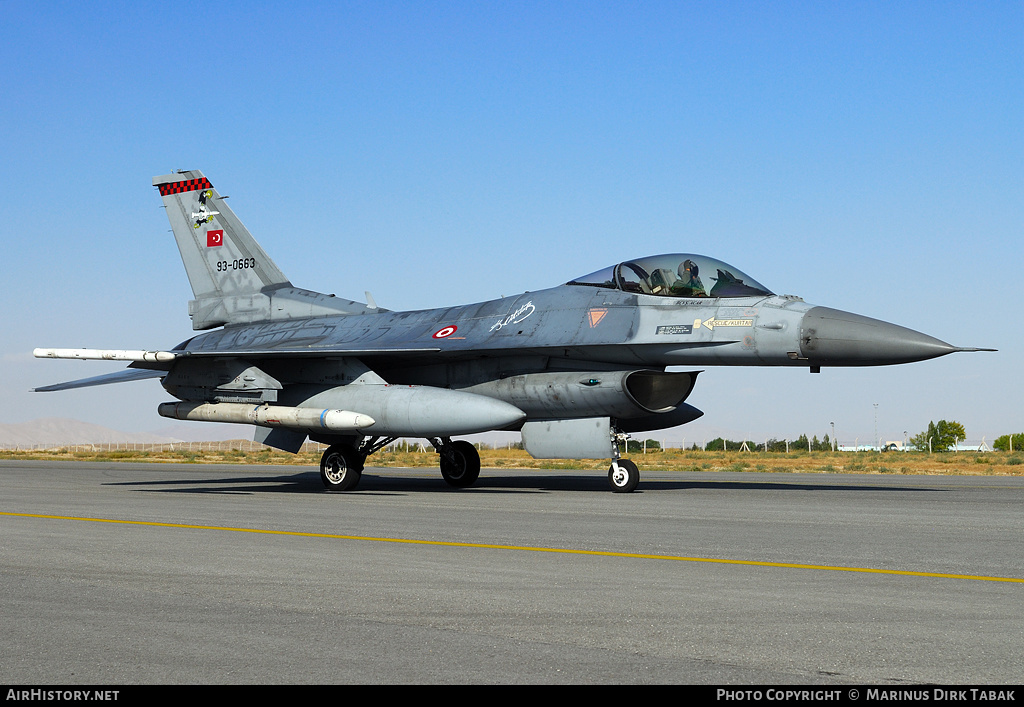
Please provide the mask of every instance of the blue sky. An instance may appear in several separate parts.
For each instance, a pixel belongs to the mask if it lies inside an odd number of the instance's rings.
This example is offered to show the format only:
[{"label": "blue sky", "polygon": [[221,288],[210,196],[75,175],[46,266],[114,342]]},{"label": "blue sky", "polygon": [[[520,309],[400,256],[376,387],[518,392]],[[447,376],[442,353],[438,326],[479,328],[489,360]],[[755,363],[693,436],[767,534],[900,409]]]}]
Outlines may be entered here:
[{"label": "blue sky", "polygon": [[472,302],[547,287],[627,258],[672,251],[700,252],[734,264],[777,292],[909,326],[955,344],[999,348],[998,354],[959,354],[904,367],[823,371],[709,368],[689,400],[707,416],[675,434],[692,442],[721,433],[758,438],[828,433],[833,421],[842,441],[872,437],[876,402],[880,437],[897,439],[941,418],[960,420],[973,440],[1024,429],[1020,300],[1024,196],[1024,7],[1020,3],[472,2],[197,3],[3,2],[0,6],[0,118],[4,336],[0,342],[0,423],[54,416],[75,417],[134,432],[162,427],[155,406],[168,397],[155,381],[49,394],[29,394],[28,387],[115,370],[117,365],[32,360],[33,346],[164,348],[192,336],[186,305],[192,295],[150,177],[180,168],[203,170],[295,284],[360,300],[366,289],[387,309],[411,309]]}]

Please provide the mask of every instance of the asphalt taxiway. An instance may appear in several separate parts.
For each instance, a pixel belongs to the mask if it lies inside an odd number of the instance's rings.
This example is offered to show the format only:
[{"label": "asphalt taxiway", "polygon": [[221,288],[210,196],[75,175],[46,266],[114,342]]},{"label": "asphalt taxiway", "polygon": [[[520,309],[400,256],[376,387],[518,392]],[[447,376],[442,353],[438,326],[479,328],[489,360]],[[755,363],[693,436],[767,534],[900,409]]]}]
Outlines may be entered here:
[{"label": "asphalt taxiway", "polygon": [[645,472],[636,494],[611,494],[601,473],[485,470],[473,489],[451,490],[433,469],[367,469],[356,493],[325,494],[316,471],[308,468],[113,463],[0,461],[0,682],[24,684],[129,683],[876,683],[1019,683],[1024,642],[1024,478],[738,473]]}]

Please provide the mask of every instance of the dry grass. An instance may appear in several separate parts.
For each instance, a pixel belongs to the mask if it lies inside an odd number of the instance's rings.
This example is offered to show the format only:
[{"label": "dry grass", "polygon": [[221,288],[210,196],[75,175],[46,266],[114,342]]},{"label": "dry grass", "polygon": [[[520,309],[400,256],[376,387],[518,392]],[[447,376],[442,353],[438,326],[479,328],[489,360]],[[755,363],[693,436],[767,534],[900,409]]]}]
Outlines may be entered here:
[{"label": "dry grass", "polygon": [[[1024,476],[1024,454],[1002,452],[933,454],[910,452],[793,452],[789,453],[741,452],[715,452],[668,450],[660,452],[630,455],[643,470],[712,471],[889,474],[987,475]],[[315,466],[319,464],[320,453],[312,448],[294,455],[267,448],[256,451],[233,449],[190,451],[186,450],[116,451],[82,451],[73,447],[46,450],[0,451],[0,459],[17,459],[172,463]],[[522,450],[484,449],[480,453],[483,468],[505,469],[577,469],[604,470],[609,465],[607,460],[534,460]],[[369,458],[369,465],[383,467],[437,467],[437,454],[428,448],[427,452],[407,451],[381,451]]]}]

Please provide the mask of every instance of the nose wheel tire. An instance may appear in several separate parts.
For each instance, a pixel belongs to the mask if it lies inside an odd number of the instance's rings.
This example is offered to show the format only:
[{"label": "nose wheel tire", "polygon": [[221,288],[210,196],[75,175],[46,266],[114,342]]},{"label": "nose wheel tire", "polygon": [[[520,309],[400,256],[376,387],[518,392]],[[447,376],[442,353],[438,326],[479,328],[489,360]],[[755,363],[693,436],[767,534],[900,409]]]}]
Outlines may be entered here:
[{"label": "nose wheel tire", "polygon": [[358,452],[348,444],[337,444],[329,447],[323,454],[320,465],[321,479],[328,492],[340,492],[349,491],[355,488],[361,477],[361,466]]},{"label": "nose wheel tire", "polygon": [[631,461],[627,459],[614,460],[609,470],[608,479],[613,491],[617,493],[629,493],[635,490],[639,482],[639,471],[637,466]]},{"label": "nose wheel tire", "polygon": [[471,443],[460,440],[451,443],[440,451],[440,467],[443,478],[449,485],[459,488],[467,487],[475,483],[479,476],[480,468],[480,458],[478,452]]}]

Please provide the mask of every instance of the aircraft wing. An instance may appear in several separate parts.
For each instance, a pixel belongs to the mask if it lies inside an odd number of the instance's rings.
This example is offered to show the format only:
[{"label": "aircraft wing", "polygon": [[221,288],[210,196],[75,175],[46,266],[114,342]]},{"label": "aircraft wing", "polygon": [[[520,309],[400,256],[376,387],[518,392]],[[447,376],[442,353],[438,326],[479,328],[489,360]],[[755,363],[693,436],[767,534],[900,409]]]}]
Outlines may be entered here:
[{"label": "aircraft wing", "polygon": [[287,348],[276,348],[230,349],[219,350],[176,352],[161,352],[165,353],[175,353],[178,358],[202,357],[279,358],[289,358],[310,356],[321,357],[330,356],[335,357],[346,356],[391,355],[429,353],[437,353],[443,350],[437,347],[414,347],[352,348],[327,347],[315,348],[299,347]]},{"label": "aircraft wing", "polygon": [[124,370],[102,375],[34,388],[32,392],[47,392],[89,387],[114,383],[154,378],[160,378],[166,375],[167,371],[160,370],[140,369],[129,368]]},{"label": "aircraft wing", "polygon": [[129,368],[122,371],[34,388],[31,392],[50,392],[162,377],[167,375],[171,363],[180,358],[193,357],[207,358],[220,357],[264,358],[271,357],[335,356],[383,354],[437,353],[439,347],[425,348],[331,349],[292,348],[271,350],[263,349],[244,349],[197,351],[171,351],[37,348],[33,351],[34,357],[76,360],[113,360],[130,362]]},{"label": "aircraft wing", "polygon": [[383,347],[379,348],[295,347],[281,347],[277,348],[233,348],[187,351],[183,350],[161,351],[126,350],[37,348],[32,353],[37,358],[47,358],[85,360],[115,360],[132,362],[132,368],[159,368],[164,374],[170,363],[181,358],[202,357],[238,357],[263,358],[268,357],[343,356],[430,353],[436,353],[442,350],[438,347]]}]

